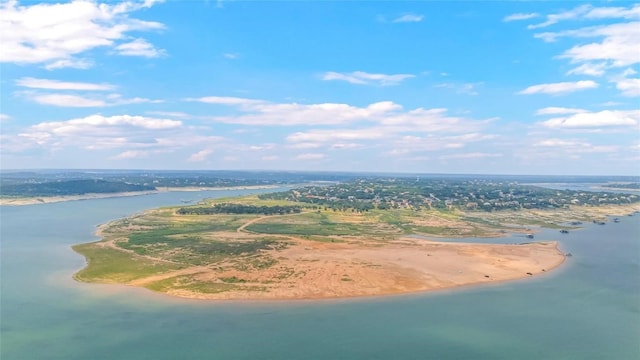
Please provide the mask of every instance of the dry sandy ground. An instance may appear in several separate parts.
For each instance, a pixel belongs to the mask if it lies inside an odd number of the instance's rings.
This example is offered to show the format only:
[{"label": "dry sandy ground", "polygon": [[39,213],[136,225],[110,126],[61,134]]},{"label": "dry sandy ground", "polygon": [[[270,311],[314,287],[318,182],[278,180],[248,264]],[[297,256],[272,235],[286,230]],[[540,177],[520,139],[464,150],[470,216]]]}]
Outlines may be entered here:
[{"label": "dry sandy ground", "polygon": [[220,278],[236,277],[244,280],[242,287],[261,289],[252,291],[237,289],[211,294],[197,293],[182,289],[170,289],[167,294],[187,298],[206,299],[317,299],[398,294],[525,278],[548,271],[560,265],[566,258],[554,242],[535,243],[519,245],[449,243],[404,238],[384,245],[370,242],[352,243],[322,243],[298,239],[297,244],[272,254],[279,262],[270,268],[250,271],[239,271],[229,267],[222,271],[201,266],[158,275],[134,281],[127,285],[144,286],[152,282],[182,275],[189,275],[200,281],[218,282]]}]

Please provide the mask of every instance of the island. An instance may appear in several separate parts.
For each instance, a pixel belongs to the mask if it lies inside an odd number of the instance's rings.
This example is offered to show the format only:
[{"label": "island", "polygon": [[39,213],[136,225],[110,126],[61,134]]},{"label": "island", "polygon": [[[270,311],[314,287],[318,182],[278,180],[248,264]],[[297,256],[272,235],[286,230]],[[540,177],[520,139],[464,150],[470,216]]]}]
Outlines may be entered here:
[{"label": "island", "polygon": [[[561,191],[494,181],[443,181],[388,178],[361,179],[330,185],[313,185],[278,193],[209,200],[193,205],[154,209],[100,226],[97,233],[103,238],[96,242],[77,245],[72,248],[87,258],[87,266],[74,275],[75,279],[85,282],[121,284],[141,287],[179,297],[198,299],[317,299],[400,294],[527,278],[554,270],[566,257],[554,239],[531,240],[537,228],[544,227],[567,231],[575,229],[584,221],[606,221],[608,215],[625,215],[639,210],[637,195]],[[523,241],[507,244],[449,241],[453,237],[482,239],[503,236],[516,233]]]}]

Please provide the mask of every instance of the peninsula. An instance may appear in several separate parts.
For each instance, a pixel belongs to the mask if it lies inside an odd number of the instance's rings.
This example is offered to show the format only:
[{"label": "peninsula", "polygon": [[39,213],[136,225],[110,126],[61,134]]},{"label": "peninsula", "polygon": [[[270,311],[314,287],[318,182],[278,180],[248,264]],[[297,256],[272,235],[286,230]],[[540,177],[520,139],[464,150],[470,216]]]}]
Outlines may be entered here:
[{"label": "peninsula", "polygon": [[[401,184],[401,192],[394,191],[395,184],[382,181],[370,183],[371,191],[355,191],[364,185],[356,183],[298,189],[282,193],[205,201],[196,205],[155,209],[103,225],[98,230],[101,241],[73,246],[74,250],[87,257],[88,266],[74,275],[80,281],[138,286],[179,297],[205,299],[313,299],[398,294],[525,278],[552,270],[566,259],[554,238],[532,243],[527,237],[541,226],[567,231],[575,229],[578,222],[591,220],[606,221],[606,215],[624,215],[640,209],[636,202],[623,204],[546,206],[494,211],[486,211],[442,199],[442,207],[433,206],[435,202],[417,197],[415,190],[424,186]],[[523,240],[520,244],[488,244],[437,241],[439,237],[498,237],[507,233],[520,234]],[[345,186],[351,186],[352,194],[341,200],[336,194],[345,193]],[[526,192],[527,204],[532,203],[536,189]],[[474,188],[490,191],[491,184],[476,184]],[[509,198],[515,201],[520,197],[513,191]],[[501,204],[488,198],[486,204]],[[563,199],[569,194],[558,194],[557,199]],[[437,197],[432,193],[426,193],[428,198]]]}]

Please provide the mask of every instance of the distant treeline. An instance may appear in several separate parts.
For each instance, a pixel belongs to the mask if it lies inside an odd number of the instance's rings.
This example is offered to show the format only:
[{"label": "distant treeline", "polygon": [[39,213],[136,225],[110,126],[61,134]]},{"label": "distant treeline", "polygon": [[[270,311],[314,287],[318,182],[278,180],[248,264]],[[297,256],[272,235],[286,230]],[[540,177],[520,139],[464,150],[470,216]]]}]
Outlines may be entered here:
[{"label": "distant treeline", "polygon": [[182,215],[201,215],[224,214],[255,214],[274,215],[279,214],[281,215],[293,213],[300,213],[302,209],[300,206],[258,206],[241,204],[227,203],[223,203],[208,207],[189,207],[181,208],[176,212]]},{"label": "distant treeline", "polygon": [[[313,185],[281,192],[258,195],[260,199],[296,201],[341,211],[351,210],[360,212],[375,209],[381,210],[402,208],[418,210],[423,208],[428,209],[452,209],[494,211],[501,210],[540,209],[561,208],[586,205],[593,206],[609,204],[627,204],[640,202],[640,195],[614,192],[596,192],[581,190],[560,190],[528,185],[523,185],[516,182],[498,182],[486,180],[444,180],[396,178],[363,179],[326,186]],[[631,189],[635,185],[624,185]]]},{"label": "distant treeline", "polygon": [[3,196],[23,196],[27,197],[42,196],[81,195],[91,193],[111,193],[156,190],[156,188],[152,186],[101,180],[87,179],[85,180],[72,180],[51,182],[39,183],[28,183],[5,185],[0,188],[0,194]]}]

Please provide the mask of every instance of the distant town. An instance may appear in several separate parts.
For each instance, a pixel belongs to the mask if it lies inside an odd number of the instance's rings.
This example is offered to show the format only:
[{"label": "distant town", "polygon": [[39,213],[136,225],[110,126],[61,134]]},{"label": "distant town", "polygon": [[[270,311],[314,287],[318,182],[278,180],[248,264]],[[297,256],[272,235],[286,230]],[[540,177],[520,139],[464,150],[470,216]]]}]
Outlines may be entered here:
[{"label": "distant town", "polygon": [[363,179],[327,186],[309,186],[284,192],[260,195],[264,199],[281,199],[315,204],[337,210],[367,211],[372,209],[411,208],[418,210],[422,208],[477,210],[490,211],[503,210],[563,208],[572,205],[586,205],[593,206],[609,204],[628,204],[640,201],[640,195],[611,192],[599,192],[568,190],[558,190],[529,185],[523,185],[516,182],[503,182],[488,180],[447,180],[396,178],[375,178],[373,179]]}]

